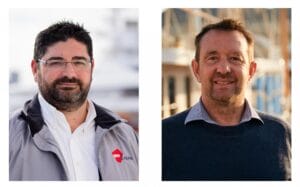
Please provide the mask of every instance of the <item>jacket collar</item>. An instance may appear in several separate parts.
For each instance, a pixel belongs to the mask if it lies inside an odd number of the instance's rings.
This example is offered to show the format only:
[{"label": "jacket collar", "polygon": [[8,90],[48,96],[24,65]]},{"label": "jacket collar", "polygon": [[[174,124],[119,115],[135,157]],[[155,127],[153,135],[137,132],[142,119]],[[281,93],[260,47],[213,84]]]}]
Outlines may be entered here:
[{"label": "jacket collar", "polygon": [[[38,99],[38,95],[36,94],[33,98],[33,99],[26,102],[20,116],[22,118],[27,122],[28,122],[30,129],[33,137],[35,133],[36,133],[40,131],[45,124],[43,118],[41,111],[41,107],[39,102]],[[95,107],[97,116],[96,115],[95,122],[96,126],[100,126],[101,128],[108,129],[112,127],[114,125],[120,122],[125,121],[109,110],[102,107],[93,103]]]}]

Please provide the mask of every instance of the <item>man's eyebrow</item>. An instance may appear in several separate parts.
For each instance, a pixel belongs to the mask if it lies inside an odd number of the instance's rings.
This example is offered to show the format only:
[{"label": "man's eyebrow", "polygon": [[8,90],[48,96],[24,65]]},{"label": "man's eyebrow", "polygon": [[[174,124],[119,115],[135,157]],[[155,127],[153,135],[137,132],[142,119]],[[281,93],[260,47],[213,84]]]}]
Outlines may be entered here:
[{"label": "man's eyebrow", "polygon": [[82,56],[74,56],[73,55],[72,60],[88,60],[86,57]]},{"label": "man's eyebrow", "polygon": [[55,56],[51,57],[47,60],[64,60],[63,57]]},{"label": "man's eyebrow", "polygon": [[[86,57],[82,56],[74,56],[73,55],[72,60],[88,60]],[[52,57],[51,57],[47,60],[66,60],[62,57],[58,56],[54,56]]]},{"label": "man's eyebrow", "polygon": [[229,53],[232,55],[242,56],[241,52],[238,51],[234,51]]},{"label": "man's eyebrow", "polygon": [[214,55],[218,54],[218,52],[214,50],[212,51],[207,51],[209,52],[205,53],[205,57],[209,56],[210,55]]}]

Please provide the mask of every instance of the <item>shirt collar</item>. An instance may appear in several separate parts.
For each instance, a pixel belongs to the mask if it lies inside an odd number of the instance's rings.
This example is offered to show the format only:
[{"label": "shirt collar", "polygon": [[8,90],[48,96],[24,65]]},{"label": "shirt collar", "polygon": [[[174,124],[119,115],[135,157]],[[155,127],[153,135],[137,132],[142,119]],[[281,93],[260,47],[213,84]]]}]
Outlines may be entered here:
[{"label": "shirt collar", "polygon": [[[185,120],[185,123],[183,124],[187,125],[189,122],[194,121],[202,120],[208,123],[219,124],[213,120],[208,114],[202,103],[201,98],[200,101],[193,106],[190,110]],[[263,122],[256,111],[250,104],[247,100],[246,98],[245,100],[245,108],[240,124],[246,122],[250,121],[252,119],[256,119],[260,121],[263,125]]]},{"label": "shirt collar", "polygon": [[[66,125],[67,123],[67,122],[63,113],[58,110],[53,106],[46,101],[40,93],[38,94],[38,98],[41,108],[42,115],[47,126],[48,125],[54,126],[53,125],[57,126],[57,120],[61,122],[64,121]],[[96,112],[95,107],[91,101],[89,99],[88,102],[88,113],[84,122],[82,123],[80,128],[89,128],[92,124],[94,127],[94,122],[93,122],[96,117]],[[69,126],[63,125],[59,128],[63,128],[68,131],[71,131]]]}]

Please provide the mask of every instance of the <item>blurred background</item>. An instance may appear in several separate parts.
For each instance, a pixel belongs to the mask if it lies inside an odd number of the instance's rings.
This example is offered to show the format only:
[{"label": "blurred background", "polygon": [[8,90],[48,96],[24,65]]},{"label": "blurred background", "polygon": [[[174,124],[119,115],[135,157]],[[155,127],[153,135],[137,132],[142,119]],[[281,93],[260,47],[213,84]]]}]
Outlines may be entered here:
[{"label": "blurred background", "polygon": [[93,76],[93,80],[89,96],[93,101],[102,106],[116,112],[124,118],[138,131],[138,98],[139,94],[138,81],[138,72],[139,68],[138,57],[138,9],[10,9],[10,63],[9,94],[10,114],[15,110],[23,106],[24,102],[33,97],[38,90],[31,73],[30,63],[33,57],[34,39],[39,32],[57,21],[68,20],[81,24],[90,32],[93,41],[95,65]]},{"label": "blurred background", "polygon": [[225,18],[230,18],[237,19],[253,34],[255,42],[255,59],[258,65],[256,73],[247,91],[247,97],[253,106],[259,110],[278,116],[290,123],[291,119],[291,47],[291,9],[164,9],[162,16],[162,119],[178,113],[192,106],[199,101],[199,97],[201,93],[201,85],[197,83],[192,74],[190,67],[191,62],[195,55],[194,40],[195,36],[200,32],[202,27],[208,24],[217,22]]}]

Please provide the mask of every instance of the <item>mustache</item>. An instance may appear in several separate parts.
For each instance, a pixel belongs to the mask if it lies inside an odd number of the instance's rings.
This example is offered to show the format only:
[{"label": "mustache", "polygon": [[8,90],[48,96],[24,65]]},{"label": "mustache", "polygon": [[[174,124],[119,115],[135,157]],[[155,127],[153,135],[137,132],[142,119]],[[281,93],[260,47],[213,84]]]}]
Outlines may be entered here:
[{"label": "mustache", "polygon": [[62,83],[76,83],[80,85],[82,85],[82,82],[80,80],[73,77],[74,78],[69,78],[65,76],[65,77],[60,78],[56,80],[55,80],[53,84],[56,85]]}]

